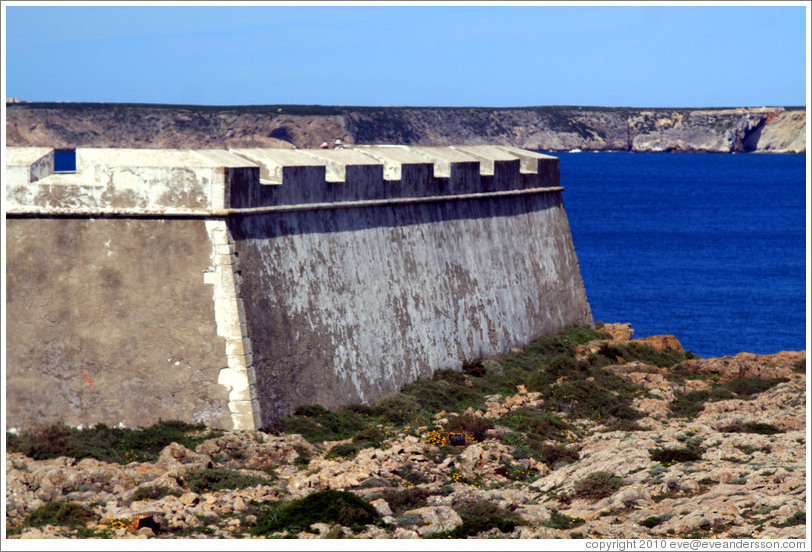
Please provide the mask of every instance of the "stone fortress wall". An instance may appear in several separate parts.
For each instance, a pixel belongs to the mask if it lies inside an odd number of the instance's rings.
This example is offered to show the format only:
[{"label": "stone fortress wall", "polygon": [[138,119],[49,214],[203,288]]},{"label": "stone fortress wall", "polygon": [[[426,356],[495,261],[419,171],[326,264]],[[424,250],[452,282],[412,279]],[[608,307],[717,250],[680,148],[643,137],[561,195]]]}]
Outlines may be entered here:
[{"label": "stone fortress wall", "polygon": [[7,266],[6,403],[7,427],[25,428],[52,422],[141,426],[174,418],[229,429],[258,429],[302,404],[319,403],[329,407],[378,398],[440,368],[459,369],[464,361],[500,353],[573,323],[593,323],[562,199],[557,158],[505,146],[429,147],[359,146],[342,150],[231,149],[213,150],[76,149],[76,173],[54,173],[51,148],[7,148],[5,181]]}]

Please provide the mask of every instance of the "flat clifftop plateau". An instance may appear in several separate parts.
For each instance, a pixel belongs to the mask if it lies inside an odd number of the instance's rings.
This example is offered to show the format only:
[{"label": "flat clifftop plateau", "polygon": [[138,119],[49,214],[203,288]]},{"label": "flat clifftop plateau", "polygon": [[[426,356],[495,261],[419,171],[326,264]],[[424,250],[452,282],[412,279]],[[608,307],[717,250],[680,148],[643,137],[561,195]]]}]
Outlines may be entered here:
[{"label": "flat clifftop plateau", "polygon": [[634,339],[629,324],[606,324],[599,331],[577,326],[536,340],[510,354],[469,363],[462,371],[442,370],[376,402],[333,411],[311,404],[259,431],[220,432],[170,421],[137,431],[103,427],[81,430],[58,426],[42,433],[9,435],[6,456],[7,532],[10,538],[414,538],[644,538],[801,539],[806,537],[806,352],[787,351],[769,355],[742,353],[732,357],[696,358],[671,335]]},{"label": "flat clifftop plateau", "polygon": [[615,108],[552,106],[516,108],[353,107],[283,105],[222,107],[133,104],[52,103],[7,102],[6,136],[8,146],[177,148],[248,147],[311,148],[340,139],[346,144],[398,144],[428,146],[492,144],[513,146],[531,150],[564,151],[575,149],[587,151],[684,152],[751,152],[806,153],[806,116],[804,108],[771,107],[702,109],[676,108]]}]

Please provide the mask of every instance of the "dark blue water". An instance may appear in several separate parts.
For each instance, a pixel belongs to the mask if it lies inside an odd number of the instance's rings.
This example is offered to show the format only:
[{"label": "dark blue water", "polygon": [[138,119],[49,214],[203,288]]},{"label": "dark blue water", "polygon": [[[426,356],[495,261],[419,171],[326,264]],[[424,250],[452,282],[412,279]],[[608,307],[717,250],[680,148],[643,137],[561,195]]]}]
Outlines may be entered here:
[{"label": "dark blue water", "polygon": [[805,159],[803,155],[720,154],[586,153],[550,153],[560,158],[563,196],[587,294],[595,321],[631,323],[637,337],[667,333],[676,335],[684,347],[703,357],[729,355],[744,351],[760,354],[806,349],[806,312]]}]

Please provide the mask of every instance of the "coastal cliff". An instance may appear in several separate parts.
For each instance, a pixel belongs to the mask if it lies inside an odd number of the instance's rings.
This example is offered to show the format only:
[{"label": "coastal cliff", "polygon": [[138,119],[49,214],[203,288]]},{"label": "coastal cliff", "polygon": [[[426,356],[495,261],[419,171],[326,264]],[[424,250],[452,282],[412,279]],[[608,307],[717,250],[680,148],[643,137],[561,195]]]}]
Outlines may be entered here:
[{"label": "coastal cliff", "polygon": [[244,147],[312,148],[339,138],[346,144],[397,144],[427,146],[492,144],[513,146],[531,150],[562,151],[577,149],[588,151],[683,152],[745,152],[806,153],[806,116],[804,108],[782,107],[698,109],[678,108],[615,108],[554,106],[515,108],[350,107],[282,105],[217,107],[143,104],[42,103],[7,103],[6,137],[8,146],[34,146],[64,148],[89,147],[183,148]]}]

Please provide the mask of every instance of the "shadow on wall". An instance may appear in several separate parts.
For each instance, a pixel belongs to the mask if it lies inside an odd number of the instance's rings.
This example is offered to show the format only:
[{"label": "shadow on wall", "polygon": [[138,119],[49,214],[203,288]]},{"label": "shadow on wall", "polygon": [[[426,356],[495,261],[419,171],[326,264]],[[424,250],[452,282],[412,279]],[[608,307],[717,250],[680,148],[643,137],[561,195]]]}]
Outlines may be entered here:
[{"label": "shadow on wall", "polygon": [[512,197],[474,199],[343,209],[329,209],[228,218],[229,228],[235,240],[258,239],[267,239],[284,236],[358,231],[376,228],[393,228],[429,224],[448,221],[510,217],[557,208],[564,208],[560,190],[559,191]]}]

